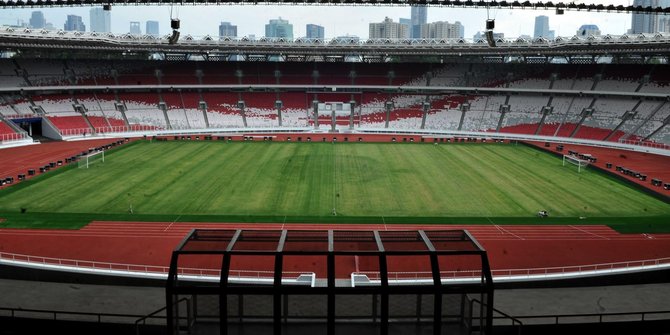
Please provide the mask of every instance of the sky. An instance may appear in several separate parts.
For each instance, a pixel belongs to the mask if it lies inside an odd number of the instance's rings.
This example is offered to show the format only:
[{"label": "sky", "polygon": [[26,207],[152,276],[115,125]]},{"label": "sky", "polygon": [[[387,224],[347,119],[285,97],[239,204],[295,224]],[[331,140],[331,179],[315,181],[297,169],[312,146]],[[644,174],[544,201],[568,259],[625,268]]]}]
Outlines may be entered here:
[{"label": "sky", "polygon": [[[181,36],[189,34],[195,37],[208,35],[217,36],[219,22],[226,21],[238,26],[238,36],[254,35],[261,38],[264,34],[264,26],[270,19],[283,18],[293,24],[294,38],[305,36],[305,24],[312,23],[324,26],[326,38],[347,35],[355,35],[365,39],[368,35],[369,23],[383,21],[386,16],[397,22],[399,18],[410,18],[410,10],[408,6],[383,7],[361,6],[357,7],[343,6],[274,6],[260,4],[241,6],[234,5],[186,6],[113,6],[111,11],[112,23],[112,33],[128,33],[130,21],[140,21],[143,34],[146,20],[159,20],[161,36],[171,33],[170,16],[181,19]],[[484,30],[487,16],[495,20],[495,32],[503,32],[506,37],[516,37],[522,35],[533,35],[534,22],[535,16],[544,15],[549,17],[550,29],[555,30],[557,36],[573,36],[582,24],[596,24],[604,34],[622,35],[631,27],[631,13],[606,13],[566,11],[564,15],[555,15],[554,11],[535,10],[469,9],[428,7],[428,22],[439,21],[459,21],[465,26],[465,38],[471,38],[478,31]],[[16,24],[21,20],[27,23],[33,10],[42,10],[47,21],[51,23],[58,29],[62,30],[67,14],[81,15],[88,31],[90,24],[89,7],[70,7],[72,8],[12,9],[0,9],[0,24]],[[633,0],[614,0],[608,1],[592,0],[584,3],[597,3],[619,5],[629,5]]]}]

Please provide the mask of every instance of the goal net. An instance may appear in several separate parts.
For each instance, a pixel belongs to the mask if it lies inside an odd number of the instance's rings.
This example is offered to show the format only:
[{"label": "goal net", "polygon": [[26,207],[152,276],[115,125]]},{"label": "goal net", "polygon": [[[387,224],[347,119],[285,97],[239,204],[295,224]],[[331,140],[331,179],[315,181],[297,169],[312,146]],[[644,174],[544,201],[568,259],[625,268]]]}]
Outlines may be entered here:
[{"label": "goal net", "polygon": [[81,168],[88,168],[92,165],[100,162],[104,163],[105,159],[105,154],[104,150],[102,151],[94,152],[80,158],[78,162],[78,167]]},{"label": "goal net", "polygon": [[581,172],[582,169],[589,165],[589,161],[583,160],[571,155],[563,155],[563,166],[566,166],[566,164],[571,164],[577,166],[578,172]]}]

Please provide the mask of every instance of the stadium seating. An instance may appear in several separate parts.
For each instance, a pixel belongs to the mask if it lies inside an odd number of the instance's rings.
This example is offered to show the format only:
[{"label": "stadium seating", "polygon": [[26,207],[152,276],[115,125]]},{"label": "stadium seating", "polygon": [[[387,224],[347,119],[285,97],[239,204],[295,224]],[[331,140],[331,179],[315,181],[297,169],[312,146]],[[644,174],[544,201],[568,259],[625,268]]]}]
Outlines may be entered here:
[{"label": "stadium seating", "polygon": [[0,121],[0,135],[5,135],[14,134],[15,132],[13,129],[6,124],[4,122]]},{"label": "stadium seating", "polygon": [[[236,84],[351,85],[468,86],[589,91],[593,90],[629,92],[667,92],[670,76],[660,67],[644,65],[606,65],[478,64],[414,64],[402,66],[392,63],[368,64],[348,63],[240,62],[181,62],[115,61],[107,62],[76,60],[58,61],[22,60],[15,62],[3,60],[0,72],[1,86],[88,84],[107,85],[198,84],[200,74],[203,84]],[[84,105],[92,126],[101,131],[127,128],[124,115],[115,110],[117,99],[128,107],[127,118],[130,126],[184,129],[205,128],[207,124],[200,108],[200,100],[207,102],[207,119],[214,128],[244,127],[244,121],[236,103],[244,100],[247,127],[278,126],[275,100],[282,100],[282,126],[309,126],[312,100],[349,102],[352,98],[356,101],[355,122],[357,127],[384,128],[386,119],[386,101],[392,101],[394,105],[387,127],[395,129],[420,129],[425,97],[371,92],[359,94],[288,92],[242,92],[238,93],[182,91],[169,89],[161,92],[133,92],[32,96],[30,101],[21,97],[7,97],[0,110],[3,116],[32,115],[31,105],[41,106],[49,117],[80,116],[72,106],[74,102]],[[635,108],[638,101],[634,99],[575,97],[557,95],[553,97],[517,93],[512,95],[432,96],[427,99],[431,105],[425,124],[425,129],[458,130],[473,131],[496,131],[502,119],[499,131],[515,133],[560,136],[615,141],[645,138],[661,127],[670,113],[670,106],[659,107],[656,101],[643,101]],[[655,133],[652,140],[670,143],[670,130],[664,129]],[[506,103],[511,107],[501,120],[500,106]],[[168,106],[167,118],[158,107],[160,100]],[[460,105],[469,103],[470,107],[461,120]],[[542,108],[549,104],[554,109],[543,119]],[[623,120],[624,114],[635,109],[637,114],[631,119]],[[592,115],[582,118],[582,110],[591,107],[594,111]],[[69,124],[58,124],[65,129],[79,128],[82,124]],[[348,117],[339,117],[337,124],[348,125]],[[17,73],[24,73],[27,82]]]},{"label": "stadium seating", "polygon": [[91,134],[92,130],[82,115],[53,115],[47,116],[48,120],[64,135],[76,135]]}]

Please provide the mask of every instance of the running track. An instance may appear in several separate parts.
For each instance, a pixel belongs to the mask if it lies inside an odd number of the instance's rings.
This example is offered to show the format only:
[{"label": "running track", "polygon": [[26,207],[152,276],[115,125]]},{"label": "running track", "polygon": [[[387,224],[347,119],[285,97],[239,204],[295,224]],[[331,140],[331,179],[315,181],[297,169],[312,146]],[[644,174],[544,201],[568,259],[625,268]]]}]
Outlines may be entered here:
[{"label": "running track", "polygon": [[[11,229],[0,229],[0,251],[3,252],[57,258],[96,261],[113,263],[167,266],[173,249],[193,228],[238,229],[255,229],[272,230],[283,229],[318,230],[332,229],[337,230],[435,230],[468,229],[488,252],[492,268],[498,270],[574,266],[670,257],[670,234],[620,234],[607,226],[595,225],[564,226],[482,225],[459,226],[455,225],[380,225],[270,224],[135,222],[106,222],[96,221],[79,230]],[[259,269],[249,264],[255,270]]]}]

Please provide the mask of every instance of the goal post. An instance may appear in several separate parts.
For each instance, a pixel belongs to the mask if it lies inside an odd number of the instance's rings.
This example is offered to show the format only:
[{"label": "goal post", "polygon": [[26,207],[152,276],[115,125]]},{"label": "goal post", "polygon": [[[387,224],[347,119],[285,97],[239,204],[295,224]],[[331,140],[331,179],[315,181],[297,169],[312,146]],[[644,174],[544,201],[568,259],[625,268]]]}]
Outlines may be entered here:
[{"label": "goal post", "polygon": [[580,173],[582,169],[589,165],[589,161],[583,160],[571,155],[563,155],[563,160],[562,165],[566,167],[566,163],[573,164],[571,165],[576,165],[578,168],[578,173]]},{"label": "goal post", "polygon": [[100,151],[94,152],[80,158],[78,162],[78,167],[81,168],[89,168],[89,166],[95,163],[101,162],[104,163],[105,159],[105,152],[106,151],[102,150]]}]

